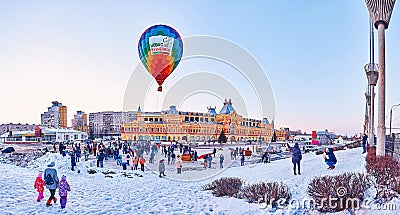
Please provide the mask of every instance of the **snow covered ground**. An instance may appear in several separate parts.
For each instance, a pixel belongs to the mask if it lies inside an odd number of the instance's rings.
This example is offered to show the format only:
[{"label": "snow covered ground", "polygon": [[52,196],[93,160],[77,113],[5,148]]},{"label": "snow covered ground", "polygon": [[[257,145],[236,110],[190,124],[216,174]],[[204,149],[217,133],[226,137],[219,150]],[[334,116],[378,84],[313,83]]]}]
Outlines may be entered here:
[{"label": "snow covered ground", "polygon": [[[250,204],[241,199],[222,197],[215,197],[208,191],[202,191],[200,186],[222,177],[240,177],[248,183],[261,182],[282,182],[288,185],[293,198],[300,200],[307,197],[307,186],[313,177],[323,175],[332,175],[347,172],[365,172],[365,155],[361,155],[361,148],[335,152],[338,159],[337,169],[331,171],[327,170],[321,155],[310,153],[303,155],[301,175],[293,175],[292,166],[290,159],[280,160],[265,164],[261,163],[242,167],[232,164],[231,168],[220,169],[214,164],[215,168],[203,170],[185,171],[180,175],[176,174],[172,167],[166,171],[167,177],[159,179],[157,171],[147,171],[143,173],[138,171],[125,171],[113,168],[113,160],[103,169],[93,167],[93,161],[79,162],[77,167],[82,173],[72,172],[69,168],[69,157],[62,157],[57,154],[48,154],[31,163],[26,169],[9,164],[0,163],[0,214],[136,214],[309,214],[318,214],[317,212],[300,209],[271,211],[267,209],[260,209],[257,204]],[[43,170],[49,161],[55,161],[59,177],[66,175],[71,188],[66,208],[61,210],[58,203],[46,208],[44,201],[36,203],[36,192],[33,188],[34,181],[38,172]],[[356,210],[356,214],[400,214],[398,201],[396,198],[397,211]],[[113,170],[112,178],[105,177],[100,171]],[[144,177],[140,177],[133,174],[129,177],[122,176],[124,172],[129,173],[138,173]],[[96,169],[98,174],[88,174],[87,169]],[[226,161],[230,163],[230,156],[225,156]],[[45,198],[49,196],[49,191],[45,190]],[[216,164],[219,159],[213,159]],[[341,214],[348,214],[348,212],[342,212]]]}]

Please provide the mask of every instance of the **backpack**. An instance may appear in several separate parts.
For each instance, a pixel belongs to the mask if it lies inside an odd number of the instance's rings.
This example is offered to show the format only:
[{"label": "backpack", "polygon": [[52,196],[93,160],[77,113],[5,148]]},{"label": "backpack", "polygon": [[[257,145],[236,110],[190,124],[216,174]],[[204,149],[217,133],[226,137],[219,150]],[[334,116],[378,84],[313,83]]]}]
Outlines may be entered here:
[{"label": "backpack", "polygon": [[47,174],[45,177],[45,181],[46,185],[53,185],[54,183],[54,181],[50,174]]}]

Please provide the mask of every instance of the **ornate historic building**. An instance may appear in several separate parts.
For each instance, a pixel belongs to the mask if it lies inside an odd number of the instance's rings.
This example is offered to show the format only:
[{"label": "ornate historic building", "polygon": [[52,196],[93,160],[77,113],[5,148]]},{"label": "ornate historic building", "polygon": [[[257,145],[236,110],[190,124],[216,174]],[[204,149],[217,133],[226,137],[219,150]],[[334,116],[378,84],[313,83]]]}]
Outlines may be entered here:
[{"label": "ornate historic building", "polygon": [[138,111],[136,120],[126,123],[122,123],[121,128],[121,140],[128,140],[137,141],[146,140],[171,141],[177,141],[181,140],[201,142],[210,141],[216,141],[223,130],[227,138],[228,142],[235,141],[270,141],[273,134],[274,125],[270,123],[267,118],[261,120],[245,118],[239,115],[232,106],[231,100],[227,101],[225,99],[224,105],[219,113],[215,112],[215,108],[209,107],[207,113],[185,112],[177,110],[175,106],[170,106],[169,110],[158,112],[144,112]]}]

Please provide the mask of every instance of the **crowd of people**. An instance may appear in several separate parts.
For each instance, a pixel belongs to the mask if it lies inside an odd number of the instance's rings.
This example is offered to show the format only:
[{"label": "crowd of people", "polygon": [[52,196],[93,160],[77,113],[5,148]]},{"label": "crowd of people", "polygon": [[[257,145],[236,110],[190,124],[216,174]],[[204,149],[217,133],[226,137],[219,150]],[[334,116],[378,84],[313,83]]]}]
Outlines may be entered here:
[{"label": "crowd of people", "polygon": [[[183,167],[182,155],[189,153],[192,161],[196,161],[201,157],[203,160],[202,164],[204,168],[212,168],[212,159],[219,159],[219,168],[224,168],[224,162],[225,158],[223,153],[219,153],[215,146],[210,153],[198,156],[197,151],[181,144],[172,144],[168,145],[152,144],[149,142],[140,142],[130,143],[114,142],[102,143],[90,142],[81,147],[81,144],[72,144],[71,150],[67,150],[66,144],[59,143],[59,153],[63,156],[70,155],[71,166],[71,170],[74,171],[77,164],[81,160],[82,150],[86,161],[91,159],[95,159],[98,167],[103,169],[105,160],[114,160],[115,164],[122,167],[123,170],[127,170],[129,165],[131,170],[138,170],[140,165],[140,171],[145,171],[145,167],[146,161],[145,156],[149,158],[149,163],[153,165],[158,157],[158,169],[160,178],[166,176],[166,165],[176,165],[176,174],[181,174]],[[34,186],[38,193],[37,200],[39,203],[44,197],[44,189],[48,188],[50,195],[45,205],[52,206],[52,204],[57,202],[56,192],[57,188],[59,191],[60,205],[62,209],[66,207],[68,193],[71,189],[64,174],[59,181],[55,167],[55,162],[50,162],[44,172],[39,172],[35,181]],[[290,151],[293,165],[293,171],[294,175],[300,175],[300,165],[302,158],[302,154],[298,143],[294,143],[291,147],[288,143],[287,146]],[[249,151],[249,148],[235,147],[237,148],[229,148],[231,160],[236,160],[239,156],[240,166],[244,166],[246,158],[245,151]],[[325,148],[323,157],[329,170],[333,170],[337,162],[336,157],[332,148]],[[261,156],[260,162],[267,163],[271,162],[268,148]],[[56,153],[56,148],[54,144],[54,150]]]}]

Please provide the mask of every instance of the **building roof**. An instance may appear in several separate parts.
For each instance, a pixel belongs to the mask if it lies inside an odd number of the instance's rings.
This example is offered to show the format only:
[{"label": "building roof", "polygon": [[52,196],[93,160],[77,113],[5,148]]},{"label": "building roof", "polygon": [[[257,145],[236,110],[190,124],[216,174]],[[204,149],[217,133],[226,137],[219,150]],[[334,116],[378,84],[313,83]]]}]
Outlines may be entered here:
[{"label": "building roof", "polygon": [[167,112],[167,114],[179,114],[179,113],[176,108],[177,107],[173,105],[172,104]]},{"label": "building roof", "polygon": [[262,123],[265,124],[270,124],[270,123],[268,119],[269,118],[263,118],[263,119]]},{"label": "building roof", "polygon": [[233,110],[234,112],[234,109],[232,105],[231,99],[228,100],[228,101],[225,99],[224,105],[220,111],[219,114],[230,114]]},{"label": "building roof", "polygon": [[217,114],[216,110],[215,112],[216,107],[212,108],[211,105],[208,109],[207,107],[208,111],[207,114],[216,116]]}]

